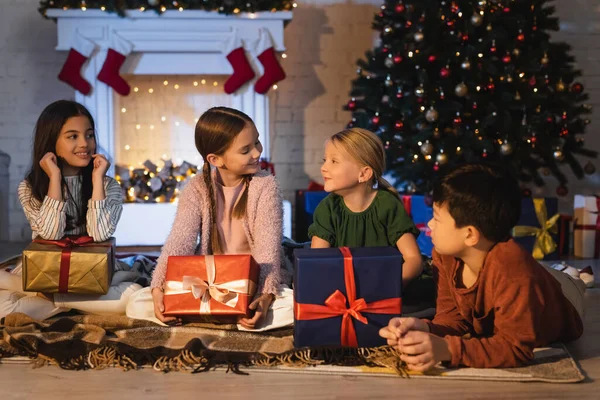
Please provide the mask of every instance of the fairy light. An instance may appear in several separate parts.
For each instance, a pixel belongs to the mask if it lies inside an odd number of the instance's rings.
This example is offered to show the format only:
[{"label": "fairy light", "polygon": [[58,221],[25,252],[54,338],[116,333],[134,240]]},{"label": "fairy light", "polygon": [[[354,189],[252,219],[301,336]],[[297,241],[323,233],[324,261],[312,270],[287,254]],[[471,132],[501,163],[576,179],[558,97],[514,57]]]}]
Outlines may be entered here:
[{"label": "fairy light", "polygon": [[177,84],[175,84],[174,87],[175,90],[179,89],[180,86]]},{"label": "fairy light", "polygon": [[129,170],[132,171],[134,170],[134,167],[133,166],[129,166]]},{"label": "fairy light", "polygon": [[233,11],[234,14],[236,14],[240,13],[240,9],[239,8],[235,8]]},{"label": "fairy light", "polygon": [[166,7],[164,6],[162,6],[160,10],[162,11],[160,12],[165,12],[166,11]]},{"label": "fairy light", "polygon": [[[131,147],[129,146],[131,145],[125,145],[124,148],[126,151],[129,151]],[[131,168],[133,168],[132,166]]]},{"label": "fairy light", "polygon": [[483,54],[482,53],[478,53],[478,57],[481,58],[483,58]]},{"label": "fairy light", "polygon": [[185,9],[183,7],[179,7],[178,11],[179,9],[179,12],[181,12]]},{"label": "fairy light", "polygon": [[455,54],[457,58],[458,57],[460,56],[460,52],[457,51]]},{"label": "fairy light", "polygon": [[139,7],[141,8],[139,9],[141,12],[145,11],[145,7],[141,6],[143,7]]},{"label": "fairy light", "polygon": [[417,144],[419,145],[417,146],[422,146],[423,142],[421,141],[420,140]]},{"label": "fairy light", "polygon": [[105,11],[106,10],[105,6],[102,6],[100,7],[101,11]]},{"label": "fairy light", "polygon": [[134,92],[138,92],[139,90],[139,88],[138,87],[134,87]]},{"label": "fairy light", "polygon": [[286,53],[282,53],[281,57],[284,59],[288,58],[287,57],[287,54]]},{"label": "fairy light", "polygon": [[137,130],[140,130],[141,129],[141,125],[139,124],[137,124],[136,127]]},{"label": "fairy light", "polygon": [[256,14],[255,13],[251,13],[247,16],[251,19],[255,19],[256,18]]},{"label": "fairy light", "polygon": [[154,125],[150,125],[150,129],[153,130],[154,130],[155,126]]},{"label": "fairy light", "polygon": [[274,89],[272,90],[277,90],[278,89],[278,85],[274,84],[272,88]]},{"label": "fairy light", "polygon": [[298,6],[298,4],[297,3],[293,3],[293,8],[297,8]]},{"label": "fairy light", "polygon": [[216,81],[214,81],[213,84],[214,87],[218,86],[218,82]]},{"label": "fairy light", "polygon": [[167,154],[163,154],[162,157],[163,159],[167,159]]},{"label": "fairy light", "polygon": [[196,88],[199,84],[197,81],[194,81],[193,84]]},{"label": "fairy light", "polygon": [[126,113],[127,110],[124,106],[121,110],[122,113]]},{"label": "fairy light", "polygon": [[165,80],[163,83],[164,86],[167,86],[169,82],[167,81],[169,80]]},{"label": "fairy light", "polygon": [[179,121],[176,121],[175,124],[175,126],[180,126],[180,125]]},{"label": "fairy light", "polygon": [[205,85],[206,84],[206,80],[204,79],[202,79],[201,82],[202,85]]},{"label": "fairy light", "polygon": [[525,73],[521,72],[519,75],[520,78],[523,78],[525,75]]},{"label": "fairy light", "polygon": [[411,59],[413,56],[413,52],[411,51],[409,51],[408,55]]},{"label": "fairy light", "polygon": [[151,95],[154,91],[153,88],[149,88],[151,89],[148,89],[148,91]]},{"label": "fairy light", "polygon": [[165,122],[167,118],[165,117],[167,116],[162,116],[161,119],[162,122]]}]

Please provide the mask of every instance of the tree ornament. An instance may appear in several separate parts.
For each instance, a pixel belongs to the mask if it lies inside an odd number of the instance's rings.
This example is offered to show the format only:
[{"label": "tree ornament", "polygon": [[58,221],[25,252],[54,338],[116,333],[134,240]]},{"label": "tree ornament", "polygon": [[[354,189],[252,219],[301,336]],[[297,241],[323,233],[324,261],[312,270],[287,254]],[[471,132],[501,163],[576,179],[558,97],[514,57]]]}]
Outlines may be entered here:
[{"label": "tree ornament", "polygon": [[532,87],[534,87],[536,85],[537,81],[535,77],[536,76],[532,76],[529,81],[529,85]]},{"label": "tree ornament", "polygon": [[398,88],[396,95],[396,96],[398,99],[403,98],[403,92],[402,88]]},{"label": "tree ornament", "polygon": [[505,140],[503,144],[500,147],[500,151],[502,155],[508,156],[508,155],[512,154],[513,150],[513,148],[512,144]]},{"label": "tree ornament", "polygon": [[455,88],[455,94],[459,97],[465,97],[468,93],[468,88],[466,84],[464,83],[459,83]]},{"label": "tree ornament", "polygon": [[437,110],[432,106],[427,112],[426,111],[425,117],[428,122],[432,123],[438,120],[439,114]]},{"label": "tree ornament", "polygon": [[380,120],[380,117],[376,114],[372,119],[372,123],[376,125],[379,124]]},{"label": "tree ornament", "polygon": [[399,120],[397,121],[396,121],[394,126],[396,130],[401,130],[403,127],[404,126],[403,121]]},{"label": "tree ornament", "polygon": [[517,48],[516,47],[513,51],[513,55],[518,56],[520,55],[520,50]]},{"label": "tree ornament", "polygon": [[385,26],[383,31],[384,35],[388,35],[392,33],[393,32],[393,28],[392,27],[388,25],[389,26]]},{"label": "tree ornament", "polygon": [[425,91],[423,87],[424,86],[420,86],[415,89],[415,95],[420,98],[424,96],[425,92]]},{"label": "tree ornament", "polygon": [[542,65],[547,65],[549,62],[550,61],[548,55],[545,53],[543,57],[542,57],[540,61]]},{"label": "tree ornament", "polygon": [[596,169],[594,165],[591,161],[587,161],[589,162],[584,166],[584,172],[589,175],[593,175],[596,171]]},{"label": "tree ornament", "polygon": [[427,141],[421,145],[420,150],[423,155],[428,156],[432,154],[433,152],[434,146],[428,141]]},{"label": "tree ornament", "polygon": [[520,93],[518,92],[517,91],[514,98],[516,101],[520,101],[521,99]]},{"label": "tree ornament", "polygon": [[502,59],[502,61],[506,64],[510,63],[511,61],[511,57],[509,53],[507,53]]},{"label": "tree ornament", "polygon": [[583,88],[584,89],[582,84],[578,82],[576,82],[572,84],[571,88],[571,92],[574,93],[579,94],[583,92]]},{"label": "tree ornament", "polygon": [[491,79],[490,81],[487,85],[487,89],[490,91],[494,91],[495,89],[495,85],[493,81]]},{"label": "tree ornament", "polygon": [[561,137],[565,137],[569,135],[570,132],[569,131],[567,127],[566,126],[562,128],[560,134]]},{"label": "tree ornament", "polygon": [[450,74],[450,70],[448,66],[444,67],[440,70],[440,76],[443,78],[447,78]]},{"label": "tree ornament", "polygon": [[355,110],[356,108],[356,102],[354,98],[348,103],[348,105],[347,106],[349,110]]},{"label": "tree ornament", "polygon": [[558,161],[562,161],[564,159],[564,155],[562,151],[560,149],[556,149],[553,153],[553,155],[554,159]]},{"label": "tree ornament", "polygon": [[391,68],[394,64],[393,58],[389,57],[384,60],[384,64],[387,68]]},{"label": "tree ornament", "polygon": [[389,103],[390,97],[387,95],[383,95],[381,100],[382,104],[387,104]]},{"label": "tree ornament", "polygon": [[471,68],[471,64],[469,60],[467,59],[465,59],[461,64],[461,68],[465,70],[469,70]]},{"label": "tree ornament", "polygon": [[147,0],[148,4],[151,6],[155,6],[159,5],[160,1],[161,0]]},{"label": "tree ornament", "polygon": [[405,7],[404,4],[400,3],[401,4],[396,5],[395,10],[397,13],[401,13],[405,11]]},{"label": "tree ornament", "polygon": [[532,195],[532,193],[530,189],[526,188],[525,188],[523,189],[522,190],[522,196],[525,197],[531,197]]},{"label": "tree ornament", "polygon": [[557,187],[556,192],[558,196],[563,197],[567,195],[568,193],[568,189],[566,186],[562,185],[561,185]]},{"label": "tree ornament", "polygon": [[403,59],[400,55],[396,55],[393,59],[394,63],[399,64]]},{"label": "tree ornament", "polygon": [[410,182],[406,185],[405,190],[408,193],[413,194],[417,191],[417,187],[415,183],[414,182]]},{"label": "tree ornament", "polygon": [[483,19],[481,15],[477,13],[474,13],[471,18],[471,22],[473,25],[478,27],[479,26],[483,23]]},{"label": "tree ornament", "polygon": [[493,29],[492,25],[490,24],[488,24],[486,28],[487,31],[492,31]]},{"label": "tree ornament", "polygon": [[444,153],[440,152],[440,153],[436,155],[436,162],[442,165],[446,164],[448,161],[448,156]]},{"label": "tree ornament", "polygon": [[565,85],[561,78],[558,83],[556,85],[556,90],[561,92],[565,90]]},{"label": "tree ornament", "polygon": [[434,62],[437,58],[435,55],[431,55],[428,57],[428,61],[430,62]]}]

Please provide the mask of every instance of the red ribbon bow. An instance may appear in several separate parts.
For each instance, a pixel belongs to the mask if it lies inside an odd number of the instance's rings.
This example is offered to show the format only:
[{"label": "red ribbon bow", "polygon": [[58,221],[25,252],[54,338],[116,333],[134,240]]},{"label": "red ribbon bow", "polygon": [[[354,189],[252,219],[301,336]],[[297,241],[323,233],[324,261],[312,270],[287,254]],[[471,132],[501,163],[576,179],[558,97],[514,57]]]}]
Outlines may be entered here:
[{"label": "red ribbon bow", "polygon": [[337,290],[328,297],[325,301],[325,305],[295,303],[295,315],[297,320],[313,320],[330,318],[342,315],[341,334],[341,345],[347,347],[358,347],[358,343],[355,329],[351,319],[353,318],[364,324],[368,323],[366,318],[362,313],[389,314],[401,314],[401,298],[390,298],[369,303],[362,298],[356,300],[356,289],[352,256],[349,248],[345,247],[339,248],[344,258],[344,274],[347,296],[347,300],[341,291]]},{"label": "red ribbon bow", "polygon": [[[594,257],[595,259],[600,258],[600,213],[596,221],[596,225],[575,225],[573,229],[584,230],[591,230],[596,231],[595,240],[595,244]],[[596,197],[596,203],[598,212],[600,212],[600,197]]]},{"label": "red ribbon bow", "polygon": [[68,293],[68,286],[70,267],[71,254],[74,247],[82,247],[92,243],[95,245],[102,245],[98,243],[94,243],[94,239],[90,236],[70,237],[68,236],[59,240],[51,240],[35,239],[33,242],[42,244],[55,245],[62,248],[61,257],[58,293]]},{"label": "red ribbon bow", "polygon": [[261,159],[259,163],[260,167],[260,169],[265,170],[269,170],[272,175],[275,176],[275,173],[274,164],[264,159]]}]

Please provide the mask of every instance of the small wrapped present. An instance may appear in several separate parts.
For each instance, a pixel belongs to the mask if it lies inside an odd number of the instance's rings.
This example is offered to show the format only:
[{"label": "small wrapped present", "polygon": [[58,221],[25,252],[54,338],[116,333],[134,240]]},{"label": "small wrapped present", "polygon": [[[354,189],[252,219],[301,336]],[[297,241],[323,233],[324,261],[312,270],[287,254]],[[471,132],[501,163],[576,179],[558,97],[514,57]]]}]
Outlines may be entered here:
[{"label": "small wrapped present", "polygon": [[410,216],[417,228],[421,233],[416,240],[421,253],[430,257],[432,253],[433,247],[431,236],[431,231],[427,224],[433,217],[433,210],[432,205],[428,205],[425,200],[425,196],[419,195],[403,195],[402,199],[406,213]]},{"label": "small wrapped present", "polygon": [[240,316],[247,315],[249,306],[257,289],[259,274],[259,266],[250,255],[240,255],[172,256],[168,258],[164,295],[165,316],[195,316],[202,315],[225,316]]},{"label": "small wrapped present", "polygon": [[374,347],[384,345],[386,341],[379,336],[379,330],[388,324],[390,319],[401,315],[402,266],[403,260],[399,250],[389,247],[348,248],[300,249],[295,251],[295,264],[294,317],[295,321],[294,338],[295,347],[316,347],[320,346],[337,347]]},{"label": "small wrapped present", "polygon": [[115,258],[115,238],[97,244],[89,235],[81,237],[66,237],[60,240],[49,240],[35,239],[23,252],[22,260],[23,264],[23,290],[28,291],[55,293],[106,294],[110,286]]},{"label": "small wrapped present", "polygon": [[561,216],[558,212],[558,200],[555,198],[524,198],[522,201],[521,212],[521,216],[512,233],[516,241],[531,252],[535,259],[542,260],[557,260],[561,254],[568,254],[568,225],[569,216]]},{"label": "small wrapped present", "polygon": [[600,258],[600,220],[599,216],[600,208],[600,197],[592,196],[575,195],[574,198],[574,255],[581,258],[592,258],[596,259]]},{"label": "small wrapped present", "polygon": [[[309,240],[308,235],[308,228],[313,222],[313,215],[316,208],[323,199],[329,195],[328,192],[321,190],[297,190],[295,197],[295,229],[294,240],[297,242],[305,242]],[[314,188],[318,189],[320,188],[316,187]]]}]

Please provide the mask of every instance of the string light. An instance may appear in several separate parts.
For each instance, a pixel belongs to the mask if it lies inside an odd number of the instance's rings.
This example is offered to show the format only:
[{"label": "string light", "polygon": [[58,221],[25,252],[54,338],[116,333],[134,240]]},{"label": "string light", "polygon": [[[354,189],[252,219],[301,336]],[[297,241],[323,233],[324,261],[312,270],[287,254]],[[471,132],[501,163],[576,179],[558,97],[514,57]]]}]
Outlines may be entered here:
[{"label": "string light", "polygon": [[282,53],[281,57],[284,59],[288,58],[287,57],[287,54],[286,53]]},{"label": "string light", "polygon": [[122,113],[126,113],[126,111],[127,111],[125,107],[124,106],[121,110]]},{"label": "string light", "polygon": [[151,95],[154,91],[153,88],[149,88],[151,89],[148,89],[148,91]]},{"label": "string light", "polygon": [[129,151],[131,147],[129,145],[125,145],[124,148],[126,151]]},{"label": "string light", "polygon": [[205,85],[206,84],[206,80],[204,79],[202,79],[201,82],[202,85]]},{"label": "string light", "polygon": [[215,88],[218,84],[218,83],[216,80],[213,84],[214,87],[215,85]]},{"label": "string light", "polygon": [[134,87],[134,92],[138,92],[139,90],[139,88],[138,87]]},{"label": "string light", "polygon": [[278,89],[278,85],[274,84],[272,88],[274,89],[272,90],[277,90]]},{"label": "string light", "polygon": [[199,84],[197,81],[194,81],[193,84],[196,88]]},{"label": "string light", "polygon": [[141,125],[139,124],[137,124],[136,127],[137,130],[140,130],[141,129]]},{"label": "string light", "polygon": [[169,80],[165,80],[163,83],[164,86],[167,86],[169,82],[167,81]]},{"label": "string light", "polygon": [[175,90],[179,89],[179,85],[177,84],[175,84],[174,87]]},{"label": "string light", "polygon": [[164,6],[161,7],[161,12],[165,12],[166,11],[166,7]]},{"label": "string light", "polygon": [[162,116],[161,119],[162,122],[165,122],[167,118],[165,117],[167,116]]}]

